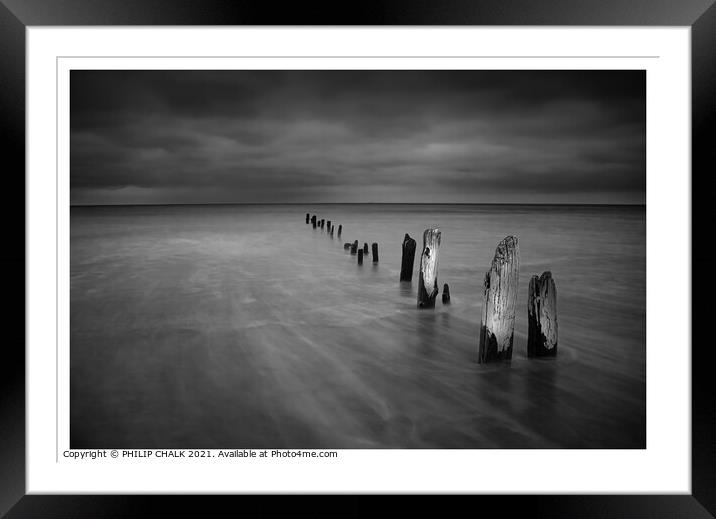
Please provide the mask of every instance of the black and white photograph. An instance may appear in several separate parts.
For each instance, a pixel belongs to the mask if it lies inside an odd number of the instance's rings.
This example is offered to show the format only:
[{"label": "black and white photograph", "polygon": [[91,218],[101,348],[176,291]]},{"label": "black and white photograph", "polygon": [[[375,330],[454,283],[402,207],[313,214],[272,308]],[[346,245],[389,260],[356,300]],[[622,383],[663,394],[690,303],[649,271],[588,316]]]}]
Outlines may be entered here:
[{"label": "black and white photograph", "polygon": [[646,449],[646,72],[642,70],[116,70],[70,71],[70,208],[70,227],[69,420],[71,449],[141,448],[164,449]]}]

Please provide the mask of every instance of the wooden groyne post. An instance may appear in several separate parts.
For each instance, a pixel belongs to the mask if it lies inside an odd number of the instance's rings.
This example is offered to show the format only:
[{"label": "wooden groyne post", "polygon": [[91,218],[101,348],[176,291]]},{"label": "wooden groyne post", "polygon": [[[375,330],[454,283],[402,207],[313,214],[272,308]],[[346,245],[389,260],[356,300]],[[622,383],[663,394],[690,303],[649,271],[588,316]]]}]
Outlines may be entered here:
[{"label": "wooden groyne post", "polygon": [[442,296],[442,300],[443,304],[449,304],[450,302],[450,294],[449,287],[447,283],[445,283],[443,289]]},{"label": "wooden groyne post", "polygon": [[338,236],[340,239],[342,232],[342,225],[339,225],[338,230]]},{"label": "wooden groyne post", "polygon": [[363,263],[363,257],[364,253],[363,249],[359,249],[357,259],[358,265],[362,265]]},{"label": "wooden groyne post", "polygon": [[423,236],[423,245],[420,264],[419,277],[419,283],[417,297],[417,303],[419,308],[433,308],[435,304],[435,299],[438,293],[437,277],[439,248],[441,240],[441,233],[439,229],[425,229]]},{"label": "wooden groyne post", "polygon": [[358,249],[358,240],[355,240],[352,245],[351,248],[351,254],[356,254]]},{"label": "wooden groyne post", "polygon": [[402,246],[402,257],[401,266],[400,281],[406,281],[410,282],[412,279],[413,270],[416,247],[416,241],[412,239],[406,232]]},{"label": "wooden groyne post", "polygon": [[310,213],[306,213],[306,218],[305,223],[308,224],[310,223]]},{"label": "wooden groyne post", "polygon": [[369,251],[368,244],[364,242],[363,250],[365,255],[368,255]]},{"label": "wooden groyne post", "polygon": [[314,230],[317,226],[317,219],[316,215],[314,215],[311,218],[311,222]]},{"label": "wooden groyne post", "polygon": [[378,263],[378,244],[374,242],[371,247],[372,247],[372,259],[373,263]]},{"label": "wooden groyne post", "polygon": [[347,243],[344,243],[344,250],[348,250],[352,248],[352,245],[353,244],[345,242]]},{"label": "wooden groyne post", "polygon": [[484,280],[484,296],[479,343],[478,361],[482,363],[498,360],[510,360],[512,355],[515,313],[519,275],[519,250],[517,238],[509,235],[498,244],[490,269],[486,274]]},{"label": "wooden groyne post", "polygon": [[528,357],[537,357],[556,356],[557,352],[558,336],[556,294],[555,284],[550,271],[544,271],[540,277],[533,275],[530,281],[528,295]]}]

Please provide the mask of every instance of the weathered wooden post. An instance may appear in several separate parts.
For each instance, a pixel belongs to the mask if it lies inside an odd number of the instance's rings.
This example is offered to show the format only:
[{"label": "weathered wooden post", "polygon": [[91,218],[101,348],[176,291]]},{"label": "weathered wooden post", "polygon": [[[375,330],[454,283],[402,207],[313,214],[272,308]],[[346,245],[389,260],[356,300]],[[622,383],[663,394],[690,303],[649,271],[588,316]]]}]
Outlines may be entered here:
[{"label": "weathered wooden post", "polygon": [[327,231],[330,232],[331,226],[331,222],[329,219],[327,222]]},{"label": "weathered wooden post", "polygon": [[309,224],[310,222],[310,213],[306,213],[306,224]]},{"label": "weathered wooden post", "polygon": [[402,246],[402,257],[401,266],[400,281],[406,281],[410,282],[412,279],[414,260],[416,247],[416,241],[413,239],[406,233]]},{"label": "weathered wooden post", "polygon": [[338,236],[340,239],[342,232],[342,225],[339,225],[338,230]]},{"label": "weathered wooden post", "polygon": [[358,260],[358,265],[362,265],[363,263],[363,256],[364,254],[363,249],[359,249],[357,253],[358,253],[357,262]]},{"label": "weathered wooden post", "polygon": [[344,243],[344,250],[347,250],[351,249],[352,245],[351,243]]},{"label": "weathered wooden post", "polygon": [[540,277],[533,275],[530,281],[528,295],[528,357],[556,356],[557,352],[558,336],[556,294],[555,284],[550,271],[545,271]]},{"label": "weathered wooden post", "polygon": [[515,312],[519,275],[519,250],[517,238],[509,235],[498,244],[490,269],[486,274],[484,280],[484,300],[483,304],[478,356],[478,361],[482,363],[498,360],[510,360],[512,355],[514,328]]},{"label": "weathered wooden post", "polygon": [[423,250],[421,257],[419,275],[419,282],[417,298],[419,308],[433,308],[435,304],[435,299],[438,293],[437,276],[439,245],[441,241],[441,233],[439,229],[436,228],[432,229],[425,229],[423,237]]},{"label": "weathered wooden post", "polygon": [[368,244],[366,243],[364,243],[363,250],[365,255],[367,255],[369,251]]},{"label": "weathered wooden post", "polygon": [[449,304],[450,302],[450,294],[449,287],[447,283],[445,283],[443,289],[442,296],[442,300],[443,304]]},{"label": "weathered wooden post", "polygon": [[372,242],[372,259],[373,263],[378,263],[378,244],[374,242],[373,244]]},{"label": "weathered wooden post", "polygon": [[325,219],[321,219],[320,224],[321,229],[323,229],[325,225]]},{"label": "weathered wooden post", "polygon": [[358,249],[358,240],[355,240],[352,245],[351,248],[351,254],[356,254]]},{"label": "weathered wooden post", "polygon": [[332,239],[333,237],[335,228],[336,227],[332,226],[330,228],[330,235]]},{"label": "weathered wooden post", "polygon": [[317,219],[316,215],[313,215],[311,219],[311,222],[314,230],[317,226]]}]

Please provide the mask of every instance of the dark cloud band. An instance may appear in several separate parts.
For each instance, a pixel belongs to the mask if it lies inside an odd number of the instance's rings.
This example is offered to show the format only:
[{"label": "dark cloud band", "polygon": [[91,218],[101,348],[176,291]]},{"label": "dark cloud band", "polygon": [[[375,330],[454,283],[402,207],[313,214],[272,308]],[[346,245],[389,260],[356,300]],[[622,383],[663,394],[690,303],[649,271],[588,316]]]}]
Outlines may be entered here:
[{"label": "dark cloud band", "polygon": [[356,202],[544,202],[643,203],[645,199],[645,73],[641,71],[75,71],[71,72],[71,203]]}]

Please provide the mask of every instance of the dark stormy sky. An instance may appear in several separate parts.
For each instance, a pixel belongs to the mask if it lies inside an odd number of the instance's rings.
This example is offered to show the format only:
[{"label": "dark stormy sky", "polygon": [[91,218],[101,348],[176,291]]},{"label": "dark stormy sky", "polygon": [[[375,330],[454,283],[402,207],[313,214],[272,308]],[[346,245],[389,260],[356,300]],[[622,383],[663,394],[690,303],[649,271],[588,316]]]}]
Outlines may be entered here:
[{"label": "dark stormy sky", "polygon": [[406,203],[645,203],[645,75],[643,71],[72,71],[71,76],[71,203],[76,204],[395,202]]}]

